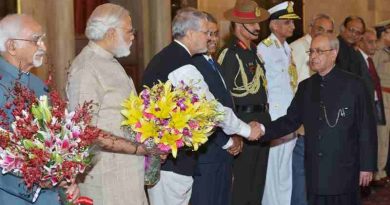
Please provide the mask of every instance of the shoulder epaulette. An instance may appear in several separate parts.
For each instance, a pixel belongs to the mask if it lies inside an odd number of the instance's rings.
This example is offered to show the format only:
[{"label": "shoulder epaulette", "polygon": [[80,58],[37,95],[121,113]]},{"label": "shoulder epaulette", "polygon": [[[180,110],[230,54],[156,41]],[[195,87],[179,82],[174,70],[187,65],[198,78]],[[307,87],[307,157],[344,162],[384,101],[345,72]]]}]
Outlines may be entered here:
[{"label": "shoulder epaulette", "polygon": [[267,38],[262,41],[262,42],[265,46],[270,47],[273,43],[273,42],[271,38]]}]

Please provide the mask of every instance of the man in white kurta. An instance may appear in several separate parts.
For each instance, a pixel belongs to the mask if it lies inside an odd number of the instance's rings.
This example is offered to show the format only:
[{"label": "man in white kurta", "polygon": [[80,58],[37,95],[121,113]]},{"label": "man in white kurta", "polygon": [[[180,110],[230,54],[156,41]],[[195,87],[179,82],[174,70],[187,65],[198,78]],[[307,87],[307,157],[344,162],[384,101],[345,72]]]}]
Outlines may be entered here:
[{"label": "man in white kurta", "polygon": [[[135,89],[132,79],[128,77],[124,69],[114,57],[126,56],[130,54],[129,48],[134,37],[130,16],[126,10],[119,6],[112,4],[105,4],[96,8],[88,21],[86,32],[86,36],[91,40],[88,44],[75,59],[70,67],[67,89],[67,95],[69,99],[69,106],[72,108],[85,101],[93,100],[97,104],[94,115],[93,124],[99,128],[119,137],[126,137],[121,129],[121,122],[123,119],[120,112],[122,108],[121,104]],[[97,157],[97,161],[92,168],[86,175],[84,180],[79,184],[82,195],[90,197],[94,200],[94,205],[146,205],[147,201],[144,189],[144,156],[139,156],[108,152],[102,150]]]},{"label": "man in white kurta", "polygon": [[[295,66],[292,60],[291,51],[286,39],[292,35],[295,28],[293,19],[300,19],[292,10],[293,2],[284,2],[275,6],[268,10],[271,14],[270,19],[270,27],[272,32],[270,36],[262,41],[258,46],[258,55],[262,57],[265,63],[266,76],[268,84],[268,98],[270,115],[273,121],[286,114],[289,105],[294,95],[297,84],[297,75]],[[269,154],[266,181],[264,193],[262,201],[262,205],[289,205],[291,200],[292,184],[292,154],[296,141],[291,134],[283,138],[285,140],[271,142],[271,146]]]},{"label": "man in white kurta", "polygon": [[[298,83],[310,77],[314,73],[309,67],[309,56],[307,52],[310,48],[312,37],[316,37],[318,35],[327,33],[328,34],[332,34],[334,30],[334,23],[333,19],[329,16],[325,14],[316,14],[312,19],[309,26],[309,31],[307,34],[290,44],[292,51],[293,59],[296,65],[298,77]],[[304,146],[304,130],[303,125],[297,132],[298,136],[295,147],[293,152],[292,163],[292,188],[291,205],[306,205],[307,203],[305,179],[304,154],[305,151]]]}]

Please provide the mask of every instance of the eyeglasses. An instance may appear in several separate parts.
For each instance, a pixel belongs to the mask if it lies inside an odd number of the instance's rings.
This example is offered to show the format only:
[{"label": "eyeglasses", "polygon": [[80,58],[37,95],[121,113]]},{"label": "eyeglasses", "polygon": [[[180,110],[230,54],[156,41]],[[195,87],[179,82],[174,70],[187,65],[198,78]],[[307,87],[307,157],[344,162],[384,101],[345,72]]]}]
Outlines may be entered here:
[{"label": "eyeglasses", "polygon": [[197,32],[200,32],[208,36],[209,38],[211,36],[211,32],[209,31],[204,31],[200,30]]},{"label": "eyeglasses", "polygon": [[320,33],[325,33],[332,34],[333,32],[333,30],[327,30],[321,26],[314,26],[316,25],[313,26],[316,31]]},{"label": "eyeglasses", "polygon": [[353,34],[358,35],[362,35],[363,33],[363,32],[356,29],[352,27],[346,29],[348,30],[348,31]]},{"label": "eyeglasses", "polygon": [[212,32],[210,30],[208,35],[211,37],[215,37],[219,36],[219,31]]},{"label": "eyeglasses", "polygon": [[333,50],[335,49],[331,49],[325,50],[320,49],[316,48],[318,49],[310,49],[307,51],[305,52],[310,56],[314,54],[322,55],[326,52],[328,52]]},{"label": "eyeglasses", "polygon": [[16,38],[12,38],[9,40],[14,40],[25,41],[34,43],[37,46],[42,46],[44,45],[44,41],[46,38],[46,34],[44,34],[37,36],[33,37],[33,39],[26,39]]}]

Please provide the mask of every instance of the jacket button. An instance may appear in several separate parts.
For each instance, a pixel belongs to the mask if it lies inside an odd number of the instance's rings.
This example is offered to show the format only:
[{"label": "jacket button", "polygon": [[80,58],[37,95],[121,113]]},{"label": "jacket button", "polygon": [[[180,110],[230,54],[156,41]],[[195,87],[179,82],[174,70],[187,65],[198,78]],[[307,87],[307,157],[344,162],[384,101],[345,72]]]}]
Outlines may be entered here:
[{"label": "jacket button", "polygon": [[320,135],[318,135],[318,139],[321,140],[322,138],[322,136]]},{"label": "jacket button", "polygon": [[319,152],[318,155],[318,157],[322,157],[323,155],[323,153]]},{"label": "jacket button", "polygon": [[318,117],[318,120],[321,121],[322,121],[323,118],[322,117]]}]

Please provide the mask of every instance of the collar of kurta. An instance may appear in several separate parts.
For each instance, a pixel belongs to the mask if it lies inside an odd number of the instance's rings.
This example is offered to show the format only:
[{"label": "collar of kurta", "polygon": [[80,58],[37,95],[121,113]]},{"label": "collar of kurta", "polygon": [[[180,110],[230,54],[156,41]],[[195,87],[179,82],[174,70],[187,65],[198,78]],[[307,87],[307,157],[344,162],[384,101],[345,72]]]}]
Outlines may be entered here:
[{"label": "collar of kurta", "polygon": [[90,49],[94,51],[97,55],[101,56],[101,57],[109,60],[114,59],[114,55],[98,45],[92,41],[89,41],[88,46]]},{"label": "collar of kurta", "polygon": [[22,72],[16,67],[8,63],[4,58],[0,57],[0,68],[11,76],[16,79],[18,79],[20,75],[24,75],[29,76],[30,74],[30,72]]},{"label": "collar of kurta", "polygon": [[310,34],[306,34],[304,37],[305,40],[310,44],[311,44],[312,38]]},{"label": "collar of kurta", "polygon": [[336,66],[334,66],[329,73],[328,73],[324,76],[317,75],[319,76],[319,80],[323,81],[327,81],[331,79],[335,76],[335,73],[337,73],[337,69]]}]

